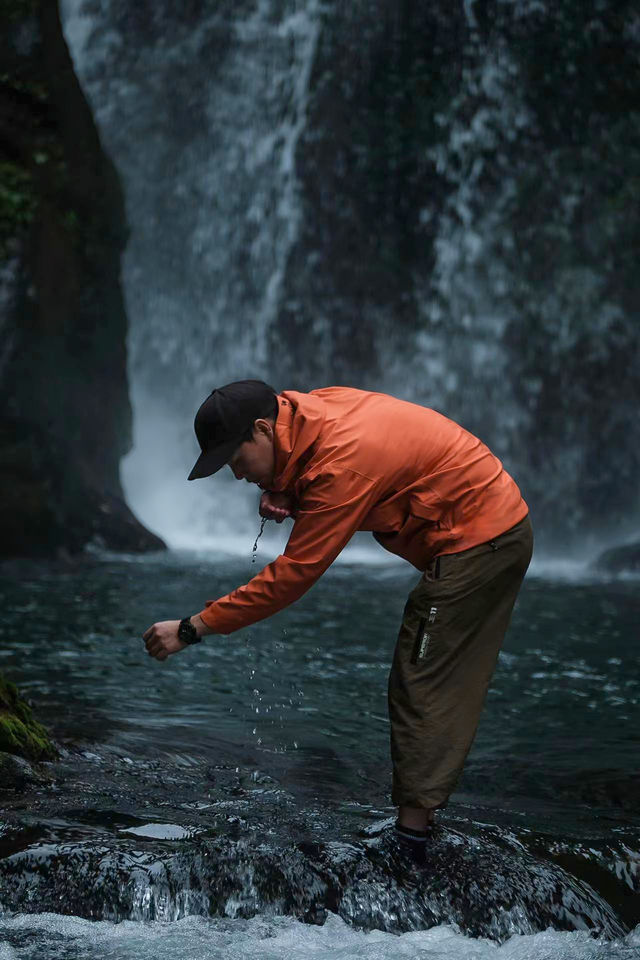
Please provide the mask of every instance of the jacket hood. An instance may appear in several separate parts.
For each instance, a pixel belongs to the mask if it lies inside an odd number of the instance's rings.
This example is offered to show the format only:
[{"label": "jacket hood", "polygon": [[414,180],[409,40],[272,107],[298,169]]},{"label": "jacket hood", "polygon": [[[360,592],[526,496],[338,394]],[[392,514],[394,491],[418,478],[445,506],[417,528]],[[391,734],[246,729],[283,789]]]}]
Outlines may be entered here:
[{"label": "jacket hood", "polygon": [[303,470],[313,452],[313,447],[323,427],[326,417],[326,409],[323,400],[313,394],[294,391],[283,391],[277,398],[279,408],[275,428],[275,478],[271,488],[275,491],[285,490]]}]

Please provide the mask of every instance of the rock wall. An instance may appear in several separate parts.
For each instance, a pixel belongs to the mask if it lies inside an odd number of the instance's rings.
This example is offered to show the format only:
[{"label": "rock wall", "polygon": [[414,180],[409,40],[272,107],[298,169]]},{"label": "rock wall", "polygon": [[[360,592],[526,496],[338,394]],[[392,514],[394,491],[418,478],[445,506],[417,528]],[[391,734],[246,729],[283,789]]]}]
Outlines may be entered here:
[{"label": "rock wall", "polygon": [[119,461],[130,447],[131,417],[126,370],[126,318],[120,285],[120,256],[127,238],[123,199],[116,172],[102,149],[92,115],[75,76],[62,32],[56,3],[46,0],[0,0],[0,299],[0,555],[47,555],[80,551],[88,542],[118,550],[151,550],[165,545],[137,521],[124,502],[119,477]]},{"label": "rock wall", "polygon": [[638,80],[640,21],[634,4],[570,0],[557,2],[371,3],[332,4],[323,22],[311,79],[307,119],[296,157],[303,209],[299,239],[290,252],[277,322],[271,327],[271,350],[283,383],[326,382],[328,368],[335,381],[408,392],[421,402],[437,407],[485,439],[519,480],[534,515],[537,534],[563,547],[572,535],[625,533],[639,509],[637,418],[630,415],[640,400],[639,274],[636,264],[639,223],[640,121]]}]

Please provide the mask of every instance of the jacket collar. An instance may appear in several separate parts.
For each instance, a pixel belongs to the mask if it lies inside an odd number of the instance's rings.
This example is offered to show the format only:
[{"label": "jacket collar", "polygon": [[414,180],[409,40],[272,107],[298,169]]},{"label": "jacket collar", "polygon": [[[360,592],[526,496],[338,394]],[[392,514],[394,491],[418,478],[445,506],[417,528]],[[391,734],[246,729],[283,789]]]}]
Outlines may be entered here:
[{"label": "jacket collar", "polygon": [[326,415],[324,402],[319,398],[311,394],[294,391],[285,391],[277,396],[278,412],[274,434],[275,460],[275,479],[270,489],[277,491],[285,490],[303,471],[313,452],[313,446],[319,435],[325,421]]}]

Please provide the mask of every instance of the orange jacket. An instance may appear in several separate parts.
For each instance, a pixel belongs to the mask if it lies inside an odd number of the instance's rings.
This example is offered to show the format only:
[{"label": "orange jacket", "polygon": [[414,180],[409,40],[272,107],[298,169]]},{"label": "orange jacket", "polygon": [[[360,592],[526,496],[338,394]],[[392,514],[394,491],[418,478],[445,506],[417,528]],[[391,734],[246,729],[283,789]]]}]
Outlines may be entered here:
[{"label": "orange jacket", "polygon": [[329,387],[306,393],[285,390],[278,398],[279,409],[275,429],[275,479],[271,490],[288,492],[297,499],[297,513],[285,551],[245,585],[207,606],[199,615],[215,633],[227,634],[274,614],[301,597],[327,569],[357,530],[371,530],[379,543],[423,571],[434,556],[464,550],[494,538],[519,522],[529,512],[516,484],[488,448],[474,436],[436,411],[382,394],[341,387]]}]

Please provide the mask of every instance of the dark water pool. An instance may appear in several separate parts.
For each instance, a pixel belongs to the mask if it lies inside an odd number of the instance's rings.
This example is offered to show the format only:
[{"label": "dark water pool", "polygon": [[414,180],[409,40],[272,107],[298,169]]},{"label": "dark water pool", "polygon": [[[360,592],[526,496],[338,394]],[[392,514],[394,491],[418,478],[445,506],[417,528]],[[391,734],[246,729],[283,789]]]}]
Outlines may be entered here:
[{"label": "dark water pool", "polygon": [[26,775],[21,791],[3,789],[0,835],[0,957],[260,956],[335,955],[338,943],[344,957],[457,956],[606,957],[638,955],[640,911],[640,664],[637,641],[640,608],[636,582],[560,582],[529,575],[521,595],[474,746],[458,789],[441,818],[429,875],[415,878],[388,844],[389,778],[386,678],[405,597],[418,577],[408,566],[335,565],[302,601],[277,616],[229,638],[213,637],[161,664],[147,657],[139,635],[153,620],[184,616],[252,576],[250,559],[172,553],[147,559],[93,558],[78,566],[19,564],[2,571],[0,670],[19,684],[62,747],[61,761]]}]

